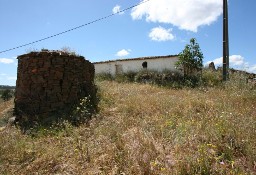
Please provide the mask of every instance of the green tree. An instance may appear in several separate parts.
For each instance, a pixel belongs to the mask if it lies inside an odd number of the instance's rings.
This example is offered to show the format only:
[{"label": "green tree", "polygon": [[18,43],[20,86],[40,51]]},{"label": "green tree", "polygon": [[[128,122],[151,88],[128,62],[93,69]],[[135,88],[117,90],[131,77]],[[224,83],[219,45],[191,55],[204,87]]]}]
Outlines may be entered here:
[{"label": "green tree", "polygon": [[12,98],[12,93],[10,89],[7,89],[3,91],[1,97],[4,101],[6,101],[10,100],[11,96]]},{"label": "green tree", "polygon": [[198,72],[202,72],[203,64],[203,53],[201,52],[199,44],[197,43],[195,38],[191,38],[193,39],[190,39],[190,44],[187,44],[184,49],[179,55],[179,59],[176,63],[176,65],[177,67],[182,69],[184,73],[184,76],[189,76],[198,75]]}]

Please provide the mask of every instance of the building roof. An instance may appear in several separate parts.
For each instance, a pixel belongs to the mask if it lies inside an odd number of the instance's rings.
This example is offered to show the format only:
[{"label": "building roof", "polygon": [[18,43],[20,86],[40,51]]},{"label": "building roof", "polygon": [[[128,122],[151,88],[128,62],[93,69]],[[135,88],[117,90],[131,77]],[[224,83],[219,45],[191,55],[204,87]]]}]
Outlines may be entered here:
[{"label": "building roof", "polygon": [[131,58],[123,59],[111,60],[105,61],[95,62],[92,64],[100,64],[113,62],[120,61],[126,61],[141,60],[156,59],[166,58],[170,58],[170,57],[174,58],[178,56],[179,55],[167,55],[165,56],[153,56],[145,57]]}]

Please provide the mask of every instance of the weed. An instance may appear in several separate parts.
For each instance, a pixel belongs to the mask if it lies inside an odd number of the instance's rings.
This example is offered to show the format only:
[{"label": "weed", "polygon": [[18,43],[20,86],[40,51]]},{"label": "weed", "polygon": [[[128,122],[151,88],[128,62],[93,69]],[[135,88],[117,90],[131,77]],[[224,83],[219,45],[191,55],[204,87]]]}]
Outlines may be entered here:
[{"label": "weed", "polygon": [[112,75],[109,73],[99,73],[101,74],[96,74],[95,79],[97,81],[110,81],[114,79]]}]

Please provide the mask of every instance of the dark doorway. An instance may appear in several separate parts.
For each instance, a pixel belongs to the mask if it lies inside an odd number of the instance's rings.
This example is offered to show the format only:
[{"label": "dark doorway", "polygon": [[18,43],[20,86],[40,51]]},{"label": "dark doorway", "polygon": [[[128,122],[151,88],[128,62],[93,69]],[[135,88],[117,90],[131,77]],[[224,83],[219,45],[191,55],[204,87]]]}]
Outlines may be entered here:
[{"label": "dark doorway", "polygon": [[145,69],[147,69],[148,64],[147,63],[146,61],[142,63],[142,67]]},{"label": "dark doorway", "polygon": [[121,74],[123,73],[123,69],[122,65],[118,64],[114,66],[116,66],[116,75]]}]

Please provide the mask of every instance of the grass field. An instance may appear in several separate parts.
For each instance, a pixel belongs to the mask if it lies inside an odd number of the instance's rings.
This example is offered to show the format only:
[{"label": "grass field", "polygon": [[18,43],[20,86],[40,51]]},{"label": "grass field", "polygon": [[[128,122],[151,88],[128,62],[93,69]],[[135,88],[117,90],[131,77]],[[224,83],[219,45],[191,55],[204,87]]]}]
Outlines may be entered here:
[{"label": "grass field", "polygon": [[206,175],[211,174],[256,174],[256,91],[252,89],[231,82],[225,85],[213,88],[203,88],[174,90],[145,84],[127,83],[119,83],[107,81],[97,82],[101,99],[99,106],[100,111],[90,122],[75,128],[67,123],[62,123],[62,127],[52,128],[40,128],[36,133],[22,134],[18,129],[13,127],[4,129],[0,133],[0,174],[127,174],[146,174],[163,174],[170,175],[181,174],[185,175],[194,174]]},{"label": "grass field", "polygon": [[12,117],[12,113],[11,111],[13,108],[13,99],[10,100],[5,102],[5,101],[0,98],[0,128],[5,126],[8,121],[8,118]]}]

